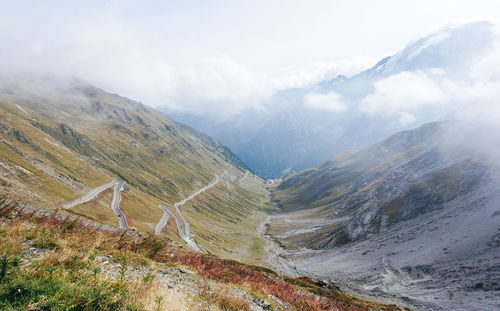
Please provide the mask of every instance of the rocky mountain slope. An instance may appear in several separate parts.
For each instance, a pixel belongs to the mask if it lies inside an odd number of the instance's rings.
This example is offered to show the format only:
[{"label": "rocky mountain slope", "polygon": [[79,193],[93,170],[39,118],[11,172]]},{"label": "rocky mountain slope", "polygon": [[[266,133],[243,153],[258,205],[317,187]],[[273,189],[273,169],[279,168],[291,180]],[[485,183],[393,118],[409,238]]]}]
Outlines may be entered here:
[{"label": "rocky mountain slope", "polygon": [[[251,108],[222,120],[208,116],[170,111],[163,107],[173,118],[209,134],[228,146],[259,175],[269,178],[277,178],[291,171],[298,171],[318,165],[327,160],[334,154],[363,147],[381,140],[396,132],[409,129],[419,124],[449,118],[453,110],[426,105],[420,108],[410,107],[409,111],[391,111],[392,114],[374,113],[371,106],[364,104],[366,98],[376,93],[377,84],[381,81],[391,82],[391,78],[404,80],[408,76],[417,75],[439,79],[448,78],[466,81],[470,78],[471,63],[489,51],[494,42],[494,25],[488,22],[475,22],[446,28],[410,43],[400,51],[381,60],[372,67],[351,77],[340,76],[308,87],[281,90],[262,102],[259,110]],[[415,99],[415,106],[425,103],[425,99]],[[311,101],[316,97],[320,102]],[[396,84],[395,89],[401,86]]]},{"label": "rocky mountain slope", "polygon": [[[164,234],[181,243],[182,232],[176,226],[190,227],[190,239],[195,239],[205,250],[243,260],[258,260],[259,244],[253,227],[266,214],[263,209],[266,199],[262,180],[254,175],[240,183],[238,179],[249,173],[247,167],[227,148],[206,135],[174,121],[164,114],[142,104],[107,92],[76,79],[23,75],[0,78],[0,191],[54,210],[63,208],[107,225],[127,227],[140,231],[153,233],[164,214],[163,205],[174,211],[165,224],[161,224],[158,234]],[[215,181],[221,180],[176,210],[173,205]],[[82,197],[75,205],[67,203]],[[114,180],[121,182],[108,184]],[[240,226],[245,219],[245,226]]]},{"label": "rocky mountain slope", "polygon": [[[359,151],[339,155],[318,167],[288,176],[274,186],[273,198],[286,213],[270,216],[267,233],[287,249],[282,255],[290,260],[300,273],[350,283],[353,287],[376,294],[390,294],[420,309],[497,310],[500,293],[500,272],[497,268],[500,264],[499,225],[500,177],[496,155],[498,136],[489,131],[473,129],[461,122],[437,122],[423,125],[417,129],[398,133],[379,143]],[[481,138],[489,135],[496,137],[485,142]]]}]

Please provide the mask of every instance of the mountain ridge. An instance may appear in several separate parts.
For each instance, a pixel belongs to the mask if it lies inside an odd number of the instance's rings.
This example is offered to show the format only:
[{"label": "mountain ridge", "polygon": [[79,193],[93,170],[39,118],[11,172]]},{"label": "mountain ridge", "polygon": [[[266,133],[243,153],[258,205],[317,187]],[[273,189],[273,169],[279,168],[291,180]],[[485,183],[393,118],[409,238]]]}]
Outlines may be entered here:
[{"label": "mountain ridge", "polygon": [[[0,79],[0,136],[3,147],[0,151],[0,192],[15,193],[34,204],[58,210],[68,202],[77,199],[91,190],[117,179],[128,186],[128,191],[118,191],[120,199],[115,207],[111,202],[111,193],[105,191],[67,210],[101,223],[114,226],[127,224],[130,229],[153,233],[164,212],[160,205],[172,208],[175,204],[212,181],[218,173],[223,181],[183,206],[178,218],[186,220],[185,227],[190,225],[199,246],[211,252],[252,262],[260,262],[262,255],[258,237],[251,227],[266,214],[264,183],[253,174],[242,183],[236,182],[238,177],[248,173],[249,169],[229,149],[203,133],[176,122],[164,114],[137,102],[104,91],[80,80],[48,76],[23,75],[10,78],[5,76]],[[182,244],[182,237],[171,217],[160,233]],[[240,234],[226,237],[227,232],[236,232]],[[239,225],[246,220],[244,228]]]},{"label": "mountain ridge", "polygon": [[[484,127],[479,131],[465,122],[450,121],[429,123],[412,130],[397,133],[382,141],[361,150],[339,155],[320,166],[289,175],[275,182],[272,187],[272,200],[279,204],[282,213],[271,215],[267,221],[267,233],[284,248],[276,248],[279,254],[302,274],[349,283],[360,292],[375,291],[381,295],[395,295],[417,309],[445,310],[496,309],[495,294],[499,289],[500,275],[492,269],[500,263],[500,249],[497,244],[499,227],[496,218],[500,196],[500,177],[494,144],[486,148],[478,148],[478,138],[485,135]],[[494,139],[488,140],[491,145],[499,139],[489,127]]]},{"label": "mountain ridge", "polygon": [[[406,120],[401,118],[408,115],[397,116],[373,115],[360,105],[361,101],[374,92],[377,82],[404,73],[411,73],[415,74],[439,72],[438,76],[451,76],[461,79],[468,74],[470,63],[491,49],[494,37],[494,28],[491,22],[475,22],[466,24],[446,27],[433,34],[423,37],[412,42],[395,54],[384,58],[368,69],[348,78],[341,75],[331,80],[323,81],[311,86],[278,91],[260,103],[261,110],[247,109],[227,120],[217,120],[206,116],[172,111],[164,107],[158,108],[174,116],[173,118],[208,133],[227,145],[258,174],[267,178],[278,178],[292,171],[298,171],[321,164],[333,154],[352,149],[357,149],[381,140],[398,131],[410,129],[418,124],[452,118],[449,111],[437,109],[424,109],[412,112],[412,116]],[[334,93],[346,109],[342,111],[313,108],[307,105],[307,94],[326,95]],[[334,103],[330,98],[319,107]],[[254,125],[249,127],[250,119]]]}]

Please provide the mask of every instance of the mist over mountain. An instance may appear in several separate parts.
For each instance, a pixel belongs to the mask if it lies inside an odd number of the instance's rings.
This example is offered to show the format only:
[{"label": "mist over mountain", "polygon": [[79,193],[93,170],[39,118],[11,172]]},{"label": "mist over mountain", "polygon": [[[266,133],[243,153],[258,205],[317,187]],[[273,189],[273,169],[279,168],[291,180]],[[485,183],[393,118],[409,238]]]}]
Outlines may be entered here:
[{"label": "mist over mountain", "polygon": [[106,310],[110,311],[189,310],[236,311],[500,311],[500,2],[496,0],[460,1],[339,0],[293,1],[138,1],[122,0],[58,1],[0,1],[0,288],[0,310]]},{"label": "mist over mountain", "polygon": [[446,27],[437,32],[410,43],[401,51],[383,59],[369,69],[350,77],[341,76],[307,87],[279,91],[261,103],[260,109],[248,108],[242,112],[222,119],[200,114],[178,112],[163,108],[158,108],[167,112],[175,119],[209,134],[228,146],[257,174],[274,179],[291,171],[297,171],[317,165],[339,152],[359,148],[382,139],[397,131],[408,129],[425,122],[447,119],[470,117],[472,101],[482,108],[486,98],[500,98],[494,88],[499,85],[497,73],[490,71],[498,58],[495,53],[497,49],[497,34],[491,22],[475,22],[467,24]]}]

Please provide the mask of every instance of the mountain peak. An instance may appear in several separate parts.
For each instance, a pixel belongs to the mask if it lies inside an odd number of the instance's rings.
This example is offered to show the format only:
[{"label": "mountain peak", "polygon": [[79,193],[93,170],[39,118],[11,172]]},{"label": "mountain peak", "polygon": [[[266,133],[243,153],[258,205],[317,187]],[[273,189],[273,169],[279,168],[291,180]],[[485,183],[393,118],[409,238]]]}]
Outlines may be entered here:
[{"label": "mountain peak", "polygon": [[385,76],[404,71],[424,70],[435,68],[440,68],[451,70],[456,67],[461,68],[471,60],[481,55],[493,44],[494,25],[490,22],[486,21],[479,21],[456,26],[449,25],[434,33],[416,40],[407,45],[404,49],[390,57],[385,58],[374,67],[376,72],[380,72]]}]

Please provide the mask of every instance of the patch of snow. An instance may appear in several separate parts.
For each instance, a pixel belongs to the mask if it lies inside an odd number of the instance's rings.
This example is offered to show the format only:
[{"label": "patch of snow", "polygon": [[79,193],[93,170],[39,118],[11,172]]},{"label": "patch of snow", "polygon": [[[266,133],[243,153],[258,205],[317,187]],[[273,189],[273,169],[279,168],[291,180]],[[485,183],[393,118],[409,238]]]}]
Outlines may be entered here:
[{"label": "patch of snow", "polygon": [[420,45],[414,47],[414,50],[407,56],[407,60],[411,60],[417,56],[425,49],[437,44],[445,39],[450,37],[451,36],[449,32],[441,32],[443,33],[438,33],[430,36],[424,39],[420,44]]}]

